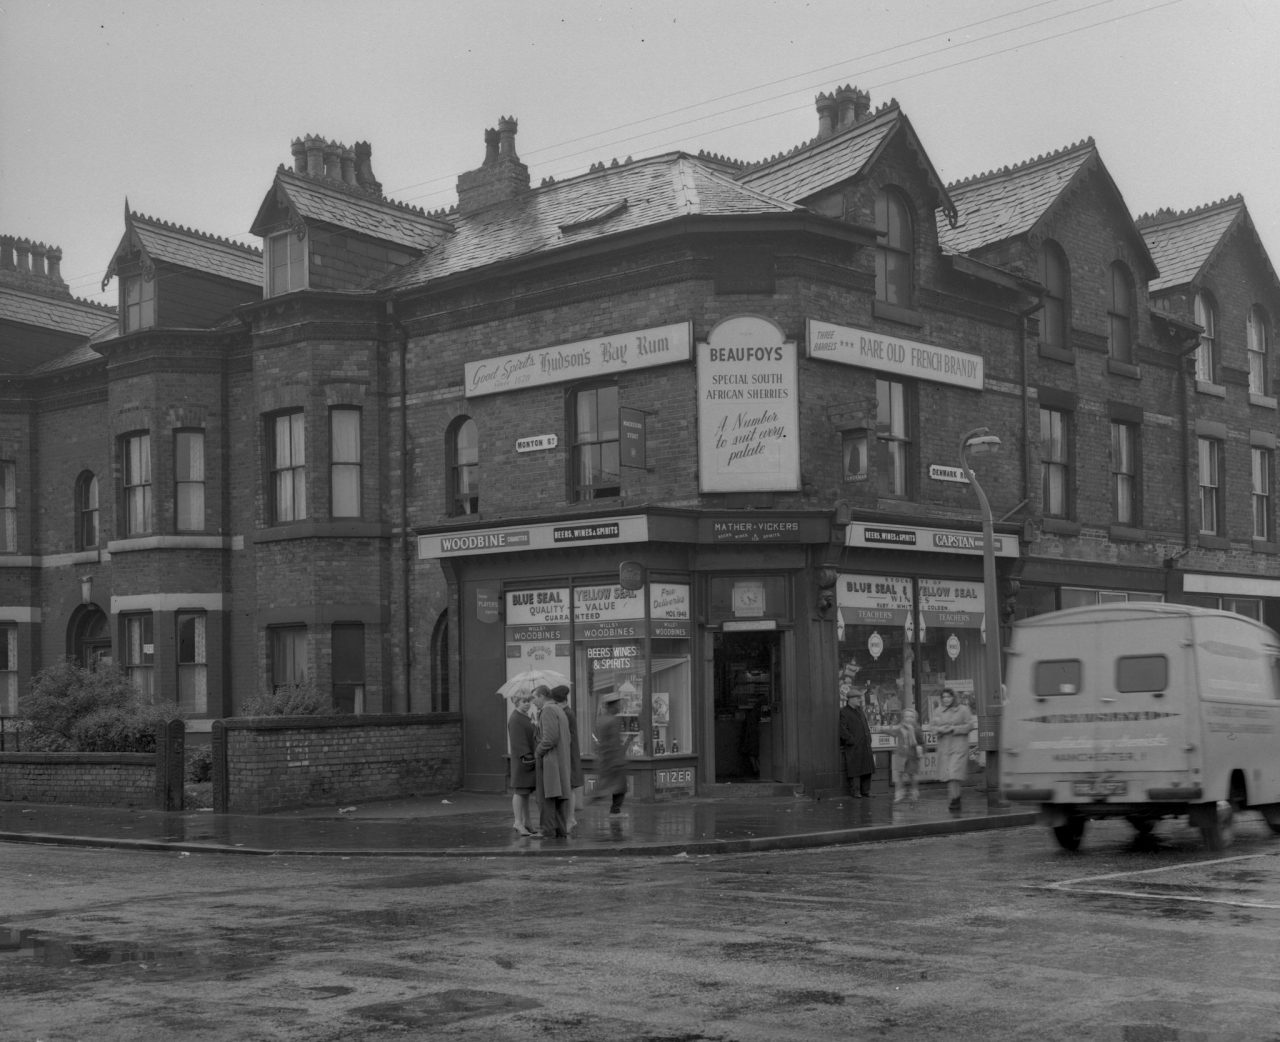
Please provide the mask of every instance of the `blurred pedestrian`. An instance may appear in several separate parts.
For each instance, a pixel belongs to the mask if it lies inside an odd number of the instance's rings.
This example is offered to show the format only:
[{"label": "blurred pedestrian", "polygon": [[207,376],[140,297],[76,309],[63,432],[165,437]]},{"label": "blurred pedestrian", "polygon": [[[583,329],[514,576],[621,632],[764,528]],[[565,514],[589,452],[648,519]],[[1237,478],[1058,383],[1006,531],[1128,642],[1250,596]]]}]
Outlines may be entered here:
[{"label": "blurred pedestrian", "polygon": [[621,714],[622,695],[617,692],[609,692],[602,697],[600,713],[595,723],[594,734],[594,747],[598,774],[592,799],[611,798],[610,815],[620,814],[627,789],[625,740],[623,736]]},{"label": "blurred pedestrian", "polygon": [[507,722],[510,758],[509,783],[512,792],[513,828],[523,836],[534,835],[530,818],[530,798],[536,787],[535,726],[531,718],[532,701],[530,696],[525,695],[512,699],[512,709]]},{"label": "blurred pedestrian", "polygon": [[581,760],[581,752],[576,714],[574,707],[568,702],[570,690],[568,686],[559,685],[550,689],[550,696],[563,710],[569,725],[570,771],[571,792],[567,807],[567,829],[571,834],[577,826],[577,811],[583,808],[584,775]]},{"label": "blurred pedestrian", "polygon": [[861,705],[859,693],[850,685],[846,691],[846,704],[839,712],[839,741],[845,774],[848,779],[850,794],[855,798],[869,797],[871,779],[874,772],[874,766],[869,725]]},{"label": "blurred pedestrian", "polygon": [[540,831],[544,838],[567,836],[567,804],[571,794],[571,788],[568,720],[559,704],[551,698],[549,689],[541,684],[533,692],[534,701],[539,707],[538,739],[534,751],[538,762],[541,806]]},{"label": "blurred pedestrian", "polygon": [[967,705],[960,703],[956,692],[948,687],[941,691],[941,707],[933,716],[930,722],[931,729],[937,734],[938,779],[947,783],[950,811],[961,810],[961,784],[966,780],[969,751],[969,735],[977,724]]},{"label": "blurred pedestrian", "polygon": [[894,803],[900,803],[909,798],[913,804],[919,800],[918,775],[923,751],[924,735],[915,709],[909,707],[902,710],[900,719],[897,723],[877,728],[877,732],[891,735],[896,742],[891,757],[891,766],[894,789]]}]

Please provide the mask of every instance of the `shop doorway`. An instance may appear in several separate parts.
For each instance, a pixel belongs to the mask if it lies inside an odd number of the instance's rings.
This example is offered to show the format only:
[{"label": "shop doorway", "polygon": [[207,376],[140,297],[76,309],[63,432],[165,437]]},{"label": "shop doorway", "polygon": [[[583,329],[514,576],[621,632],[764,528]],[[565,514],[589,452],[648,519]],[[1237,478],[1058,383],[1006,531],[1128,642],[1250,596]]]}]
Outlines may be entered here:
[{"label": "shop doorway", "polygon": [[776,631],[758,632],[716,633],[714,637],[714,684],[715,782],[779,781],[782,772],[781,743],[780,636]]}]

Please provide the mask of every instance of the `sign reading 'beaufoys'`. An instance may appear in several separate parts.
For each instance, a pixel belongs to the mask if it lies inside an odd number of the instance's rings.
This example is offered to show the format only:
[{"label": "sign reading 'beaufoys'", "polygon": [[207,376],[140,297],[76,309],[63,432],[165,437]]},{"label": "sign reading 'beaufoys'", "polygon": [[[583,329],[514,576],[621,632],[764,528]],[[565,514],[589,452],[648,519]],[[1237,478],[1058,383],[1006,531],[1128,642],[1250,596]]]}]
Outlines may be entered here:
[{"label": "sign reading 'beaufoys'", "polygon": [[470,398],[513,390],[613,374],[690,360],[692,356],[691,322],[682,322],[669,325],[615,334],[605,337],[558,345],[467,363],[464,368],[465,394]]}]

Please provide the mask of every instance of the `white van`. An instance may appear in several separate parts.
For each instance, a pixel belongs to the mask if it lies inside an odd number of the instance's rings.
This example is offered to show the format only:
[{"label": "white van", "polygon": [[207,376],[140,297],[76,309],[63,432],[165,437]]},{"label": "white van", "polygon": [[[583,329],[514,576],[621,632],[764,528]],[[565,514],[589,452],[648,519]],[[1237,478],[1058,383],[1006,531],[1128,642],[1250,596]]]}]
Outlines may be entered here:
[{"label": "white van", "polygon": [[1234,613],[1159,602],[1130,602],[1081,607],[1029,618],[1015,624],[1005,672],[1007,691],[1001,726],[1000,789],[1005,801],[1038,804],[1062,848],[1077,850],[1088,818],[1125,817],[1143,834],[1160,818],[1187,815],[1212,851],[1231,843],[1233,813],[1249,807],[1261,812],[1274,833],[1280,831],[1280,636],[1260,623]]}]

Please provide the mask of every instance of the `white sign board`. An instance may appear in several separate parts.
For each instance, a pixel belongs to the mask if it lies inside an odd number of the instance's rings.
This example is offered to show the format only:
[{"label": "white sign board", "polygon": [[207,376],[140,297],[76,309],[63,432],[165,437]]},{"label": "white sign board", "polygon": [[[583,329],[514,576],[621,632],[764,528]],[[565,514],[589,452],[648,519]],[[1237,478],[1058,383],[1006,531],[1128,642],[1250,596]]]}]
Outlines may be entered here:
[{"label": "white sign board", "polygon": [[519,389],[609,375],[690,360],[692,344],[691,322],[684,322],[533,350],[467,363],[464,368],[464,394],[469,398]]},{"label": "white sign board", "polygon": [[910,378],[934,381],[981,391],[983,387],[984,359],[981,355],[890,336],[882,332],[839,326],[810,319],[808,323],[808,354],[810,358],[873,369]]},{"label": "white sign board", "polygon": [[704,492],[795,491],[800,483],[796,344],[782,341],[778,328],[761,319],[743,316],[719,324],[708,342],[698,344],[697,364],[700,491]]}]

